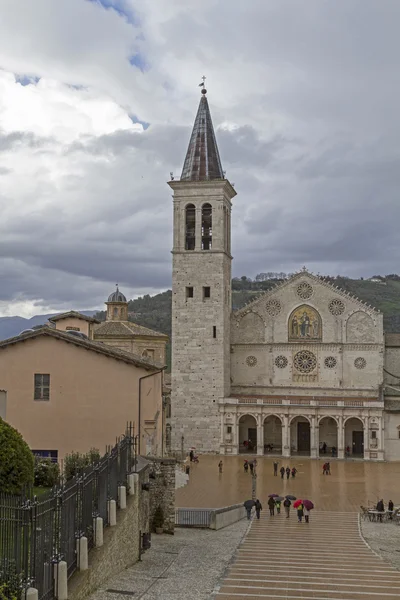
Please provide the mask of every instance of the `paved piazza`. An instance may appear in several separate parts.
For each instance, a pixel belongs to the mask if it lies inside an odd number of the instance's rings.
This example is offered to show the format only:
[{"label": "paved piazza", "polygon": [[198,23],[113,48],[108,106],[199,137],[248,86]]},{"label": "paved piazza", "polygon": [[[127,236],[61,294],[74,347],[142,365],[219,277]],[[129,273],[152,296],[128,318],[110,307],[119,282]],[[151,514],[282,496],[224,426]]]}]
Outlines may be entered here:
[{"label": "paved piazza", "polygon": [[[297,478],[288,480],[273,476],[273,458],[257,457],[257,495],[265,505],[268,494],[275,493],[284,495],[290,493],[298,497],[307,497],[313,501],[317,510],[328,511],[359,512],[359,506],[374,503],[382,497],[386,504],[390,498],[400,506],[400,489],[398,484],[400,475],[400,463],[371,463],[360,461],[334,461],[328,457],[322,461],[299,457],[286,460],[278,457],[279,467],[294,466],[298,469]],[[199,464],[191,464],[190,480],[187,486],[177,490],[176,503],[177,507],[196,507],[215,508],[242,502],[251,496],[251,475],[243,470],[244,456],[228,457],[201,455]],[[325,460],[330,460],[332,476],[322,476],[322,466]],[[223,459],[223,474],[218,474],[218,462]]]}]

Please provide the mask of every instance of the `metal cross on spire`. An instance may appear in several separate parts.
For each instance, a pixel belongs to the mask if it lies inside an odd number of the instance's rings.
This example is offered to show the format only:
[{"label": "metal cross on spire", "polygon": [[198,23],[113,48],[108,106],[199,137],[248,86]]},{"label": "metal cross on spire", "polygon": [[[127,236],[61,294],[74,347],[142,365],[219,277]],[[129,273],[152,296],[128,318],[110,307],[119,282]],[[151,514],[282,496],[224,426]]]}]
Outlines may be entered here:
[{"label": "metal cross on spire", "polygon": [[202,79],[202,83],[199,84],[199,87],[202,87],[201,93],[204,94],[208,93],[207,92],[206,88],[205,87],[205,82],[206,78],[203,74]]}]

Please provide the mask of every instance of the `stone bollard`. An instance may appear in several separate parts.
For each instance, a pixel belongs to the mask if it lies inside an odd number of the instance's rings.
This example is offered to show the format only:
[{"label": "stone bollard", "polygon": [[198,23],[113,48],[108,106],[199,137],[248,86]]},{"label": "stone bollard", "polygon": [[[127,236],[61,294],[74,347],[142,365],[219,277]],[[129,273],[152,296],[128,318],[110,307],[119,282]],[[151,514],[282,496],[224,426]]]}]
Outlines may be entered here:
[{"label": "stone bollard", "polygon": [[119,508],[122,509],[126,509],[126,487],[124,486],[119,486],[118,490],[119,504]]},{"label": "stone bollard", "polygon": [[67,565],[66,561],[61,561],[55,564],[54,568],[55,588],[57,600],[68,600],[68,584]]},{"label": "stone bollard", "polygon": [[76,540],[76,548],[78,560],[78,564],[77,565],[79,570],[83,571],[88,569],[88,539],[83,536]]},{"label": "stone bollard", "polygon": [[38,590],[35,588],[31,588],[31,587],[27,589],[25,597],[25,600],[38,600]]},{"label": "stone bollard", "polygon": [[108,503],[108,510],[109,526],[116,526],[117,522],[116,515],[116,501],[111,499]]},{"label": "stone bollard", "polygon": [[103,520],[101,517],[97,517],[93,519],[93,525],[95,536],[95,547],[101,547],[103,544]]},{"label": "stone bollard", "polygon": [[127,478],[128,482],[128,492],[131,496],[135,495],[135,485],[134,474],[132,473],[133,474],[129,474]]}]

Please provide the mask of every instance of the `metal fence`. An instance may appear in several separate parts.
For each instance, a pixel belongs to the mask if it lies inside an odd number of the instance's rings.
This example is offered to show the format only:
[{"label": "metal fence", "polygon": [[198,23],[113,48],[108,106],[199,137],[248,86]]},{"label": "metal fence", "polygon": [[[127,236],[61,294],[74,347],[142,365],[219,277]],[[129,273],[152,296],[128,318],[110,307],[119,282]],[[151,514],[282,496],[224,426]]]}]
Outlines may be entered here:
[{"label": "metal fence", "polygon": [[18,596],[30,586],[38,589],[40,600],[50,600],[56,596],[57,584],[57,564],[61,561],[67,562],[68,578],[72,575],[77,568],[78,561],[77,550],[77,539],[83,536],[87,537],[89,550],[95,545],[94,519],[99,516],[103,518],[104,527],[109,524],[108,513],[108,502],[112,499],[118,501],[118,486],[127,484],[127,474],[132,471],[133,463],[135,459],[133,437],[128,432],[98,463],[87,468],[66,483],[58,485],[38,498],[28,492],[20,496],[12,496],[0,492],[0,584],[6,597]]},{"label": "metal fence", "polygon": [[199,528],[201,527],[208,528],[210,525],[212,509],[183,508],[176,508],[175,511],[175,525],[182,527],[194,527]]}]

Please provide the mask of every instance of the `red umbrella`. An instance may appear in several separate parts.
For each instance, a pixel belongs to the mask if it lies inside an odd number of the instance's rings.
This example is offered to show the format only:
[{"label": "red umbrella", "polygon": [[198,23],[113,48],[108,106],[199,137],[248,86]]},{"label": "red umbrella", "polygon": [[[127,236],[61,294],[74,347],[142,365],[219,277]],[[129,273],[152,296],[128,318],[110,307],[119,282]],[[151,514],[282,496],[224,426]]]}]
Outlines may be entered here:
[{"label": "red umbrella", "polygon": [[304,506],[307,510],[312,510],[314,508],[314,504],[310,500],[306,499],[302,501]]},{"label": "red umbrella", "polygon": [[302,503],[303,505],[303,500],[299,499],[295,501],[293,505],[294,508],[298,508]]}]

